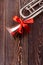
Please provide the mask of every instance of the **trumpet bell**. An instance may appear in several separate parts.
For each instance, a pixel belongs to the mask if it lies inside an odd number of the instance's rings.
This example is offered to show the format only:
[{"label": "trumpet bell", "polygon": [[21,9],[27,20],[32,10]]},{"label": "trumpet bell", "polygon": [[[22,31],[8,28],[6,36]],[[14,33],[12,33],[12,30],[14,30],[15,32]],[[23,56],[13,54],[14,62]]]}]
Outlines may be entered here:
[{"label": "trumpet bell", "polygon": [[22,8],[20,10],[20,15],[24,18],[33,18],[39,14],[43,11],[43,1],[41,0],[34,0],[32,1],[26,5]]},{"label": "trumpet bell", "polygon": [[14,32],[18,29],[19,29],[20,25],[21,24],[17,25],[18,26],[10,28],[6,27],[6,28],[10,34],[11,33]]}]

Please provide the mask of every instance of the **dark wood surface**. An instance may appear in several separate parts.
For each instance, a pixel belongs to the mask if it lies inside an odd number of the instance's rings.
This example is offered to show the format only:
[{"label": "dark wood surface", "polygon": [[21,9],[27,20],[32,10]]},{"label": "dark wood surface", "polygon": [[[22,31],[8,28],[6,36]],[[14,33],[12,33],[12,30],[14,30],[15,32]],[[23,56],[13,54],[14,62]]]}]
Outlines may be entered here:
[{"label": "dark wood surface", "polygon": [[[16,39],[13,38],[6,29],[6,26],[10,27],[13,26],[14,26],[18,23],[15,23],[12,19],[12,17],[16,15],[20,16],[19,11],[19,0],[0,0],[0,65],[19,65],[17,59],[18,55],[17,57],[18,51],[17,53],[18,49],[18,46],[17,46],[19,42],[19,38],[17,36]],[[21,42],[23,50],[22,54],[23,56],[22,61],[22,65],[43,65],[43,11],[41,14],[36,17],[35,16],[34,23],[35,24],[29,25],[31,29],[29,33],[28,35],[28,33],[24,33],[21,39]],[[31,0],[20,0],[20,3],[21,7],[22,7],[30,1]]]}]

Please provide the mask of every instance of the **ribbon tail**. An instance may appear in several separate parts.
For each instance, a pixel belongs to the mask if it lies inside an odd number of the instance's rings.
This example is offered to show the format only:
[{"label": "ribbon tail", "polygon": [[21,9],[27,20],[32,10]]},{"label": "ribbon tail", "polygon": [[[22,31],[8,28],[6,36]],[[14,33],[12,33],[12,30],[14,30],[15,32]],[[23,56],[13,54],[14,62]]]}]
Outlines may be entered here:
[{"label": "ribbon tail", "polygon": [[22,34],[23,32],[22,25],[21,25],[18,30],[18,33]]},{"label": "ribbon tail", "polygon": [[25,30],[26,30],[29,34],[30,28],[27,24],[23,24],[25,25],[23,26]]},{"label": "ribbon tail", "polygon": [[28,19],[23,22],[25,23],[29,23],[27,24],[31,23],[30,24],[34,23],[34,19],[32,18],[30,19]]}]

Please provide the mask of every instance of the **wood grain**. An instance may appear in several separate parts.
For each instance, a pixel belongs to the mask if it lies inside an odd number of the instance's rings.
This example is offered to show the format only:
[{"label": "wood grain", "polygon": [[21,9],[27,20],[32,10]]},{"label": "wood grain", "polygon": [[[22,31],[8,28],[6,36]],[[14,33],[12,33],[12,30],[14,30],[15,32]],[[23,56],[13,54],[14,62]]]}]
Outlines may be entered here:
[{"label": "wood grain", "polygon": [[[18,54],[18,47],[19,39],[17,36],[16,39],[12,37],[6,29],[6,25],[7,27],[11,27],[17,25],[17,23],[12,20],[13,16],[17,15],[18,16],[22,18],[19,13],[19,0],[0,0],[0,65],[19,65],[18,60],[17,62]],[[23,34],[21,38],[21,42],[23,50],[22,55],[22,65],[43,65],[43,11],[42,13],[38,15],[38,16],[34,18],[34,24],[30,25],[29,23],[29,25],[31,29],[29,33],[29,34],[25,32]],[[30,1],[32,0],[20,0],[20,8],[21,8]]]}]

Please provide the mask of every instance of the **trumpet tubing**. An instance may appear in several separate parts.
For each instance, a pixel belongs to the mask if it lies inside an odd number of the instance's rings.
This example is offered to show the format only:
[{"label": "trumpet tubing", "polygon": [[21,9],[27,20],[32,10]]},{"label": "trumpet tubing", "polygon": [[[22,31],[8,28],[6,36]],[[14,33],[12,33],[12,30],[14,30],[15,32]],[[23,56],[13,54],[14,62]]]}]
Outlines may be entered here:
[{"label": "trumpet tubing", "polygon": [[[22,8],[20,10],[20,15],[24,18],[33,18],[39,14],[43,11],[43,1],[41,0],[34,0],[32,1],[26,5]],[[27,15],[25,14],[28,13]]]}]

